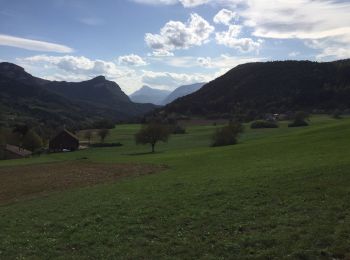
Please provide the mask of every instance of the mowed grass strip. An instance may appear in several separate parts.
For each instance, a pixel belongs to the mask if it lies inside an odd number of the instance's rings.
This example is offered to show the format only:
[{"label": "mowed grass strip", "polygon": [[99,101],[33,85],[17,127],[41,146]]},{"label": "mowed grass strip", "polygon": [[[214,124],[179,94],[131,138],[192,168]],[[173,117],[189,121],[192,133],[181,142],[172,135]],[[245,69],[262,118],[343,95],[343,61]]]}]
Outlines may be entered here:
[{"label": "mowed grass strip", "polygon": [[50,194],[52,192],[62,191],[73,188],[90,186],[103,183],[113,182],[122,178],[155,173],[165,169],[165,166],[160,166],[144,164],[105,164],[80,161],[72,161],[68,162],[43,164],[5,167],[0,168],[0,205],[7,203],[36,197]]}]

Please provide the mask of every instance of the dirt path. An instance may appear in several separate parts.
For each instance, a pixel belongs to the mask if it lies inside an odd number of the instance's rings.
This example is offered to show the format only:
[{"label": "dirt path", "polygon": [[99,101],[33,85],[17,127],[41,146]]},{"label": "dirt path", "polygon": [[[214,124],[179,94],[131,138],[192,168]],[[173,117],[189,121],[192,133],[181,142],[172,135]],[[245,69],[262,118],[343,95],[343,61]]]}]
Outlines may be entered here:
[{"label": "dirt path", "polygon": [[91,186],[96,184],[112,182],[128,176],[137,176],[155,173],[165,169],[165,166],[158,166],[143,164],[105,164],[86,162],[66,162],[62,163],[55,163],[35,165],[8,167],[0,168],[0,205],[20,200],[49,194],[50,192],[61,191],[78,187],[82,187]]}]

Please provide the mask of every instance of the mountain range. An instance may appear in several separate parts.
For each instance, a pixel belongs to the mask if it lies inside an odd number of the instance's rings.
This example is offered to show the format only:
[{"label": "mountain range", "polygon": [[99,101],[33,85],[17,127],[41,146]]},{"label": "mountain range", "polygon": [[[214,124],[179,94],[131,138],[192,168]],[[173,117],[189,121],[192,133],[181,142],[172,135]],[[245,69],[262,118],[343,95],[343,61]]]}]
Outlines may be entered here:
[{"label": "mountain range", "polygon": [[35,77],[26,72],[23,68],[11,63],[4,62],[0,64],[0,108],[2,120],[11,123],[32,121],[44,123],[52,125],[56,124],[60,125],[64,124],[73,127],[79,125],[86,124],[103,119],[108,119],[114,121],[125,120],[142,115],[157,107],[151,104],[138,104],[131,101],[115,82],[106,80],[102,75],[93,79],[81,82],[67,82],[49,81]]},{"label": "mountain range", "polygon": [[161,110],[166,113],[175,113],[191,115],[201,115],[205,116],[230,114],[231,115],[240,115],[244,114],[249,119],[253,119],[265,113],[285,113],[289,111],[305,110],[310,112],[314,110],[325,111],[331,111],[337,109],[350,109],[350,60],[340,60],[342,61],[326,62],[322,63],[307,61],[286,61],[249,63],[237,66],[222,76],[203,86],[199,91],[176,100]]},{"label": "mountain range", "polygon": [[188,95],[194,92],[199,90],[205,83],[194,83],[196,84],[180,86],[173,91],[162,90],[153,88],[147,86],[143,86],[143,87],[132,94],[130,96],[131,100],[138,103],[150,103],[158,105],[164,105],[168,104],[172,102],[178,98]]}]

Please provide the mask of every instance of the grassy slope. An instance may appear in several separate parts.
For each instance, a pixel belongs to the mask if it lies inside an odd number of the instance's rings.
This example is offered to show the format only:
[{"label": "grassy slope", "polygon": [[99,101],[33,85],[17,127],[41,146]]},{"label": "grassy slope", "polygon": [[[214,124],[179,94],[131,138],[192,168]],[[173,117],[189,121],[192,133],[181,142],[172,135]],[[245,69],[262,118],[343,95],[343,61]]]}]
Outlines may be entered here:
[{"label": "grassy slope", "polygon": [[125,147],[88,150],[69,154],[62,154],[27,160],[2,162],[0,165],[49,162],[64,160],[73,160],[86,157],[93,161],[106,162],[144,162],[169,165],[169,169],[159,174],[129,179],[113,184],[103,185],[54,194],[48,197],[0,207],[0,258],[18,257],[63,258],[87,257],[98,258],[193,258],[216,259],[223,258],[242,259],[281,258],[322,259],[350,257],[350,159],[350,119],[336,120],[317,117],[311,127],[300,129],[288,129],[284,126],[279,129],[248,131],[242,138],[242,142],[236,146],[217,148],[208,148],[208,139],[214,127],[192,127],[188,135],[173,137],[169,144],[159,146],[160,153],[136,155],[148,151],[148,147],[138,147],[133,144],[132,136],[138,126],[119,126],[112,134],[108,141],[121,141]]}]

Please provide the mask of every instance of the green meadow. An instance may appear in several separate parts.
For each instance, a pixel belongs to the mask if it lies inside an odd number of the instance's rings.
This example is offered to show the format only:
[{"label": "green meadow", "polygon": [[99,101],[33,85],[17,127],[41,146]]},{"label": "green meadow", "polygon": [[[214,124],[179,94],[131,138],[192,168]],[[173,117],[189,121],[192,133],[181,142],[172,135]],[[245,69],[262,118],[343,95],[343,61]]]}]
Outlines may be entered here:
[{"label": "green meadow", "polygon": [[339,120],[324,116],[313,116],[309,127],[288,129],[286,121],[277,129],[252,130],[247,126],[237,145],[214,148],[210,147],[210,138],[216,126],[191,126],[187,128],[188,134],[172,136],[168,143],[157,145],[155,154],[149,154],[150,146],[136,146],[133,138],[140,125],[117,125],[106,142],[120,142],[124,146],[111,148],[94,148],[72,153],[45,155],[35,158],[0,162],[0,179],[2,168],[33,164],[52,164],[69,161],[83,161],[103,163],[143,163],[166,166],[164,170],[148,175],[124,178],[115,182],[51,193],[38,197],[0,205],[0,259],[212,259],[350,259],[350,117]]}]

